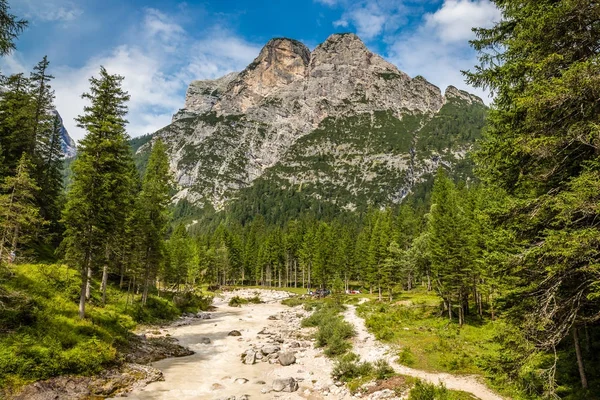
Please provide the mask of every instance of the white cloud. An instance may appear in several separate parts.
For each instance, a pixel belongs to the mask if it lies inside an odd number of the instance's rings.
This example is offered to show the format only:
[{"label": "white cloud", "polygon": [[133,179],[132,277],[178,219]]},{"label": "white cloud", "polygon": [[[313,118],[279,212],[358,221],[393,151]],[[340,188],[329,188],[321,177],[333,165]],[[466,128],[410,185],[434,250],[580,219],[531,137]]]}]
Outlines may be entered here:
[{"label": "white cloud", "polygon": [[468,86],[465,82],[461,70],[472,69],[477,63],[476,53],[471,49],[468,40],[474,38],[471,27],[489,27],[501,17],[500,13],[489,0],[445,0],[440,9],[424,16],[422,22],[414,31],[402,32],[390,40],[388,51],[388,59],[395,64],[402,70],[412,76],[421,75],[444,90],[447,86],[452,85],[479,95],[486,101],[490,101],[487,92]]},{"label": "white cloud", "polygon": [[438,38],[446,42],[459,41],[465,41],[473,38],[472,27],[490,26],[493,22],[497,22],[501,16],[500,12],[490,1],[484,0],[471,1],[469,0],[446,0],[441,9],[431,14],[425,16],[425,25],[427,29],[432,30],[436,33]]},{"label": "white cloud", "polygon": [[[137,136],[155,131],[169,124],[173,113],[183,106],[186,87],[192,80],[216,78],[234,70],[241,70],[258,55],[260,47],[249,43],[222,29],[206,31],[203,38],[193,39],[182,26],[165,14],[153,9],[146,9],[138,26],[132,28],[122,44],[103,54],[90,58],[80,68],[51,64],[51,71],[55,77],[52,85],[56,94],[55,103],[71,136],[79,141],[86,133],[75,125],[74,118],[81,114],[86,101],[81,98],[81,94],[89,90],[89,77],[98,75],[101,64],[110,73],[125,76],[123,87],[130,95],[127,131],[132,136]],[[30,70],[19,63],[18,53],[2,61],[4,71],[8,73]]]},{"label": "white cloud", "polygon": [[23,15],[26,19],[55,22],[67,22],[74,21],[83,14],[83,10],[74,2],[69,0],[22,0],[16,5],[15,9],[23,13]]},{"label": "white cloud", "polygon": [[389,33],[395,31],[399,26],[401,21],[405,19],[404,12],[406,9],[402,1],[392,0],[361,0],[357,1],[345,0],[315,0],[318,2],[330,6],[343,6],[344,11],[340,19],[333,22],[333,26],[347,28],[351,26],[355,28],[356,34],[364,40],[369,41],[384,33]]},{"label": "white cloud", "polygon": [[340,2],[339,0],[313,0],[317,3],[320,3],[329,6],[334,6]]}]

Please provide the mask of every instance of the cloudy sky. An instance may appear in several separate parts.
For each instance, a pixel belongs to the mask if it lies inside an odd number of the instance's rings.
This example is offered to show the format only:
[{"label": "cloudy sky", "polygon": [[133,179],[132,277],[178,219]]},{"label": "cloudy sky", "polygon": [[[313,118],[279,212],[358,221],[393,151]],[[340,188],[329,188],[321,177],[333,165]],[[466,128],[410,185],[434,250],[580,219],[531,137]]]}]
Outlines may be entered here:
[{"label": "cloudy sky", "polygon": [[312,49],[334,32],[356,32],[371,50],[381,55],[411,76],[421,75],[444,90],[450,84],[483,95],[465,84],[459,70],[471,69],[477,62],[475,53],[469,46],[472,26],[489,26],[500,18],[499,11],[487,0],[188,0],[9,0],[12,13],[28,20],[30,24],[17,43],[18,50],[10,56],[0,60],[0,70],[5,74],[30,70],[45,54],[49,57],[56,95],[56,104],[71,135],[78,141],[85,133],[74,125],[73,118],[80,114],[85,103],[80,96],[87,89],[89,76],[97,74],[101,64],[110,72],[125,76],[124,86],[131,96],[128,131],[132,137],[153,132],[169,123],[173,113],[183,105],[186,87],[194,79],[216,78],[229,72],[241,70],[255,58],[263,45],[272,37],[288,37],[300,40]]}]

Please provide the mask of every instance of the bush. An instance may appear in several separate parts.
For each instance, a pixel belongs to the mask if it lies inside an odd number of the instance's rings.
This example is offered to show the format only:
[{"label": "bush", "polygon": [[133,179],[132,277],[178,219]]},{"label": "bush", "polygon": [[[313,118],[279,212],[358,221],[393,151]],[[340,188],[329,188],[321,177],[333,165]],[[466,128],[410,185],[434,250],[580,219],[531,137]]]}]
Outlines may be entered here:
[{"label": "bush", "polygon": [[398,355],[398,362],[403,365],[410,366],[414,365],[415,361],[415,359],[410,347],[403,347],[400,351]]},{"label": "bush", "polygon": [[354,353],[348,353],[336,360],[332,372],[332,377],[340,381],[345,382],[358,378],[368,376],[373,372],[373,365],[367,362],[360,362],[360,357]]},{"label": "bush", "polygon": [[212,303],[212,296],[204,296],[200,294],[189,291],[187,292],[180,293],[173,296],[173,302],[177,308],[178,308],[183,312],[190,312],[195,313],[199,311],[204,311],[208,310]]},{"label": "bush", "polygon": [[181,311],[171,302],[166,299],[150,296],[149,295],[145,306],[140,302],[134,304],[133,306],[128,312],[136,322],[145,323],[160,321],[170,320],[175,318],[181,314]]},{"label": "bush", "polygon": [[374,362],[374,369],[375,377],[380,380],[384,380],[392,377],[396,375],[395,371],[389,364],[386,360],[381,359]]},{"label": "bush", "polygon": [[321,303],[317,305],[317,309],[313,314],[302,321],[302,326],[307,327],[319,327],[316,336],[316,347],[325,347],[325,354],[331,357],[341,355],[345,353],[351,348],[351,344],[346,340],[355,335],[353,327],[340,316],[338,314],[344,308],[338,304],[329,302],[327,303]]},{"label": "bush", "polygon": [[247,299],[249,303],[256,304],[260,304],[264,302],[260,299],[259,295],[256,295],[252,297]]},{"label": "bush", "polygon": [[228,303],[229,306],[232,307],[240,307],[245,304],[248,304],[249,301],[247,299],[239,297],[240,296],[233,296]]},{"label": "bush", "polygon": [[281,301],[281,304],[291,307],[295,307],[304,304],[304,303],[300,298],[296,297],[290,297],[292,298],[285,299]]},{"label": "bush", "polygon": [[443,384],[440,384],[439,386],[429,383],[422,382],[421,380],[417,380],[414,387],[411,390],[409,394],[409,400],[451,400],[449,392]]}]

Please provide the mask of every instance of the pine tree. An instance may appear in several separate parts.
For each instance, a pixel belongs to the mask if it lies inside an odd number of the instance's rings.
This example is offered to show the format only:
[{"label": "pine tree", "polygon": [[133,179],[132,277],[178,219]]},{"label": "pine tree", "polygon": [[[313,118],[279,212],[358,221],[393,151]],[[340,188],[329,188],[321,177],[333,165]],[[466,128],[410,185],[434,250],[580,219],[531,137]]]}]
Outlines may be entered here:
[{"label": "pine tree", "polygon": [[168,243],[169,256],[170,260],[170,272],[167,277],[171,283],[175,283],[178,292],[182,283],[186,283],[190,272],[193,267],[194,256],[193,251],[194,250],[187,231],[185,225],[180,222],[174,231]]},{"label": "pine tree", "polygon": [[[44,146],[49,140],[52,133],[52,128],[54,117],[52,113],[52,108],[54,97],[54,93],[50,86],[50,81],[55,78],[47,73],[49,62],[46,55],[36,66],[29,79],[33,101],[32,102],[31,142],[31,147],[28,152],[32,158],[37,161],[41,156],[37,154],[40,146]],[[43,165],[43,161],[38,163]]]},{"label": "pine tree", "polygon": [[18,18],[10,13],[10,9],[7,0],[0,0],[0,56],[4,56],[11,53],[11,51],[15,49],[15,45],[14,43],[18,36],[25,28],[28,24],[27,21]]},{"label": "pine tree", "polygon": [[157,273],[165,257],[164,244],[169,219],[168,206],[170,201],[171,179],[167,154],[164,144],[159,139],[153,143],[150,156],[143,180],[138,207],[140,207],[143,236],[144,270],[142,303],[146,305],[150,283]]},{"label": "pine tree", "polygon": [[6,90],[0,94],[0,126],[0,145],[3,150],[5,173],[9,175],[14,173],[17,165],[23,154],[28,154],[35,145],[32,135],[32,119],[33,99],[29,92],[30,82],[23,74],[16,74],[8,77],[3,80],[2,85]]},{"label": "pine tree", "polygon": [[38,202],[41,207],[42,216],[52,224],[50,231],[56,233],[59,229],[57,225],[60,219],[61,199],[63,188],[63,155],[61,134],[62,132],[62,122],[58,114],[54,114],[51,127],[42,136],[42,140],[38,148],[39,167],[38,178],[41,189],[38,198]]},{"label": "pine tree", "polygon": [[[583,0],[526,2],[518,0],[494,1],[503,13],[503,19],[492,28],[476,30],[477,38],[471,44],[479,51],[481,64],[467,75],[469,83],[489,89],[496,94],[488,124],[487,135],[477,156],[480,173],[487,183],[508,191],[512,205],[498,220],[515,232],[517,241],[523,244],[518,256],[514,257],[512,274],[520,279],[510,301],[510,313],[524,329],[526,336],[539,350],[554,354],[558,345],[569,335],[576,354],[575,361],[580,374],[582,388],[588,388],[584,360],[579,349],[577,332],[584,324],[600,319],[600,280],[597,267],[600,261],[598,195],[600,191],[600,142],[598,134],[600,123],[600,65],[597,60],[600,40],[600,6],[597,2]],[[547,366],[547,394],[553,395],[557,363]]]},{"label": "pine tree", "polygon": [[471,286],[471,272],[473,260],[471,239],[468,228],[468,221],[461,208],[455,187],[442,168],[439,168],[435,181],[432,196],[432,203],[428,228],[429,232],[429,241],[428,245],[431,258],[431,264],[437,289],[447,305],[450,318],[452,318],[452,304],[458,305],[459,325],[464,323],[466,308]]},{"label": "pine tree", "polygon": [[82,283],[80,295],[79,314],[81,318],[85,317],[86,293],[89,297],[89,285],[93,269],[105,264],[109,247],[126,221],[130,190],[135,184],[130,181],[130,169],[132,158],[125,131],[128,95],[121,87],[123,77],[109,74],[102,66],[99,78],[91,77],[90,82],[90,92],[82,95],[91,102],[84,109],[84,114],[77,118],[78,126],[87,130],[87,135],[80,143],[77,157],[72,166],[73,175],[63,215],[65,230],[64,238],[68,260],[78,266],[81,272]]},{"label": "pine tree", "polygon": [[44,222],[40,215],[39,210],[35,202],[35,194],[39,189],[31,175],[31,165],[26,155],[23,154],[17,166],[16,172],[15,176],[7,177],[0,187],[0,228],[0,262],[3,262],[12,253],[16,252],[19,246],[27,243],[32,237],[32,235],[42,227]]}]

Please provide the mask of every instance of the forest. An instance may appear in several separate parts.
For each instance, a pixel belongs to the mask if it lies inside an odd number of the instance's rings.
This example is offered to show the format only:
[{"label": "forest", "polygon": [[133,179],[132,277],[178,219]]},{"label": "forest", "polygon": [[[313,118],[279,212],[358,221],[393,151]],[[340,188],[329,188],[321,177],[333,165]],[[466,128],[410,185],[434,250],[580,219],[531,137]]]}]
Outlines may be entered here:
[{"label": "forest", "polygon": [[[514,399],[596,399],[600,390],[600,144],[600,4],[583,0],[545,1],[494,0],[504,17],[493,28],[476,28],[477,38],[470,43],[479,55],[479,65],[463,74],[470,85],[488,90],[494,95],[483,136],[472,149],[475,177],[463,180],[442,166],[431,178],[434,184],[425,196],[410,194],[397,206],[374,204],[367,211],[353,213],[314,203],[299,212],[284,196],[278,198],[276,218],[263,206],[253,215],[236,212],[236,204],[195,225],[182,209],[192,205],[171,203],[174,184],[165,145],[154,139],[149,158],[137,160],[131,147],[151,138],[131,139],[126,132],[129,95],[121,86],[125,78],[100,67],[83,96],[89,102],[75,121],[87,134],[78,144],[76,159],[65,161],[62,154],[59,116],[55,113],[51,62],[45,57],[27,74],[0,76],[0,385],[16,385],[64,373],[91,373],[117,359],[112,347],[123,326],[108,334],[81,330],[70,339],[52,341],[41,331],[55,310],[45,310],[37,294],[27,294],[32,280],[43,279],[45,268],[65,275],[64,286],[42,289],[69,292],[64,308],[72,310],[71,320],[90,328],[103,318],[126,319],[132,323],[170,317],[203,299],[207,289],[231,286],[325,289],[342,294],[357,289],[386,306],[415,291],[437,297],[434,318],[457,330],[489,324],[496,351],[477,366],[496,387],[511,388]],[[12,14],[7,0],[0,0],[0,58],[9,55],[28,22]],[[49,364],[52,357],[82,345],[80,357],[92,346],[100,346],[102,355],[87,364],[81,360],[60,368]],[[43,338],[26,350],[23,344],[30,337]],[[268,204],[269,199],[250,198],[243,201]],[[31,374],[26,367],[33,362],[42,366]]]}]

